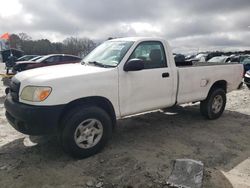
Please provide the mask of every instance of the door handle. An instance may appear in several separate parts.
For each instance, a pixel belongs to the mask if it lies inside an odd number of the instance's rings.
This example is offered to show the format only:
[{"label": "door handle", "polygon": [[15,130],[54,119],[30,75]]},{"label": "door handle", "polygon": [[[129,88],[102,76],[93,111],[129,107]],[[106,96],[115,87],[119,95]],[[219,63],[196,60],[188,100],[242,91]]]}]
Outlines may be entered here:
[{"label": "door handle", "polygon": [[162,73],[162,77],[165,78],[170,76],[170,74],[166,72],[164,73]]}]

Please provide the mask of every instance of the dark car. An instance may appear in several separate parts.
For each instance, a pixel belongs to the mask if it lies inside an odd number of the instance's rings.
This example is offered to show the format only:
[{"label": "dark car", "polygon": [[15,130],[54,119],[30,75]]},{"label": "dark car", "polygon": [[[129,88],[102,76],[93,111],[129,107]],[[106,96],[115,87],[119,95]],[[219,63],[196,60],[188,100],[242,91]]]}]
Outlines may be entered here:
[{"label": "dark car", "polygon": [[81,61],[81,58],[77,56],[61,54],[54,54],[52,55],[47,55],[40,58],[34,61],[24,61],[16,62],[16,64],[13,68],[13,72],[19,72],[30,69],[42,67],[56,65],[73,63],[77,63]]},{"label": "dark car", "polygon": [[39,55],[25,55],[17,59],[17,61],[29,61],[38,56]]},{"label": "dark car", "polygon": [[28,61],[36,61],[44,56],[37,56],[33,58]]},{"label": "dark car", "polygon": [[250,70],[248,71],[247,71],[244,77],[244,82],[249,89],[250,89]]},{"label": "dark car", "polygon": [[245,73],[246,72],[250,70],[250,56],[247,57],[240,63],[243,64],[244,68]]}]

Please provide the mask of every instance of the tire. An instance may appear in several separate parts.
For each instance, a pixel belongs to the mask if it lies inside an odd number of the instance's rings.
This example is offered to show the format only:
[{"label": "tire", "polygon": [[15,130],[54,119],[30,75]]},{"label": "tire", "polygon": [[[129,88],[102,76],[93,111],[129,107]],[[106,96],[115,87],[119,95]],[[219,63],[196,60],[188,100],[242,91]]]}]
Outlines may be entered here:
[{"label": "tire", "polygon": [[78,158],[85,158],[93,155],[99,152],[103,149],[107,142],[110,138],[112,134],[112,122],[110,116],[102,109],[98,107],[92,106],[86,106],[84,107],[79,107],[75,108],[68,113],[67,114],[62,122],[62,126],[59,137],[64,151],[73,157]]},{"label": "tire", "polygon": [[219,88],[213,88],[209,93],[206,99],[200,103],[200,111],[202,115],[211,120],[216,119],[220,117],[224,111],[226,104],[226,94],[224,90]]},{"label": "tire", "polygon": [[250,84],[246,84],[246,85],[248,88],[249,90],[250,88]]},{"label": "tire", "polygon": [[240,90],[238,89],[242,89],[243,85],[243,82],[241,82],[238,87],[237,89]]}]

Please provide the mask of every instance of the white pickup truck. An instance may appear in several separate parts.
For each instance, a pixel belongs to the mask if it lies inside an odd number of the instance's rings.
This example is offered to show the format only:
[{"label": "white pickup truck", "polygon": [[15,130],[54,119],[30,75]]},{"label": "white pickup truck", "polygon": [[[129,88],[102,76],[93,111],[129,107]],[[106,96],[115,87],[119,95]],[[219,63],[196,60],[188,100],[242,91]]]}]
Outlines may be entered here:
[{"label": "white pickup truck", "polygon": [[223,113],[226,103],[226,93],[236,89],[242,81],[243,67],[239,64],[212,65],[208,64],[177,67],[174,61],[171,49],[165,40],[157,38],[121,38],[104,42],[94,50],[79,64],[60,65],[25,71],[18,74],[12,79],[10,89],[5,101],[6,116],[10,124],[16,129],[24,134],[37,135],[52,133],[57,133],[65,151],[75,157],[84,158],[99,152],[104,146],[110,137],[117,120],[132,115],[190,102],[200,102],[200,112],[208,119],[216,119]]}]

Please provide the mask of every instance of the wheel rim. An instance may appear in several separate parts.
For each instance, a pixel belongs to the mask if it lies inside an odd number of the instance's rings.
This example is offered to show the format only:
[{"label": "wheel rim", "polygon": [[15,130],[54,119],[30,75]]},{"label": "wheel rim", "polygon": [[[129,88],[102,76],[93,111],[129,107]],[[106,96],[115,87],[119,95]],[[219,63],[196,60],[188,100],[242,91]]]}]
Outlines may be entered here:
[{"label": "wheel rim", "polygon": [[221,95],[218,95],[214,97],[212,105],[212,109],[213,113],[217,113],[221,111],[223,104],[223,99]]},{"label": "wheel rim", "polygon": [[75,143],[81,148],[86,149],[90,148],[94,146],[101,140],[103,133],[103,126],[101,122],[99,120],[95,119],[87,119],[80,123],[77,127],[74,134]]}]

